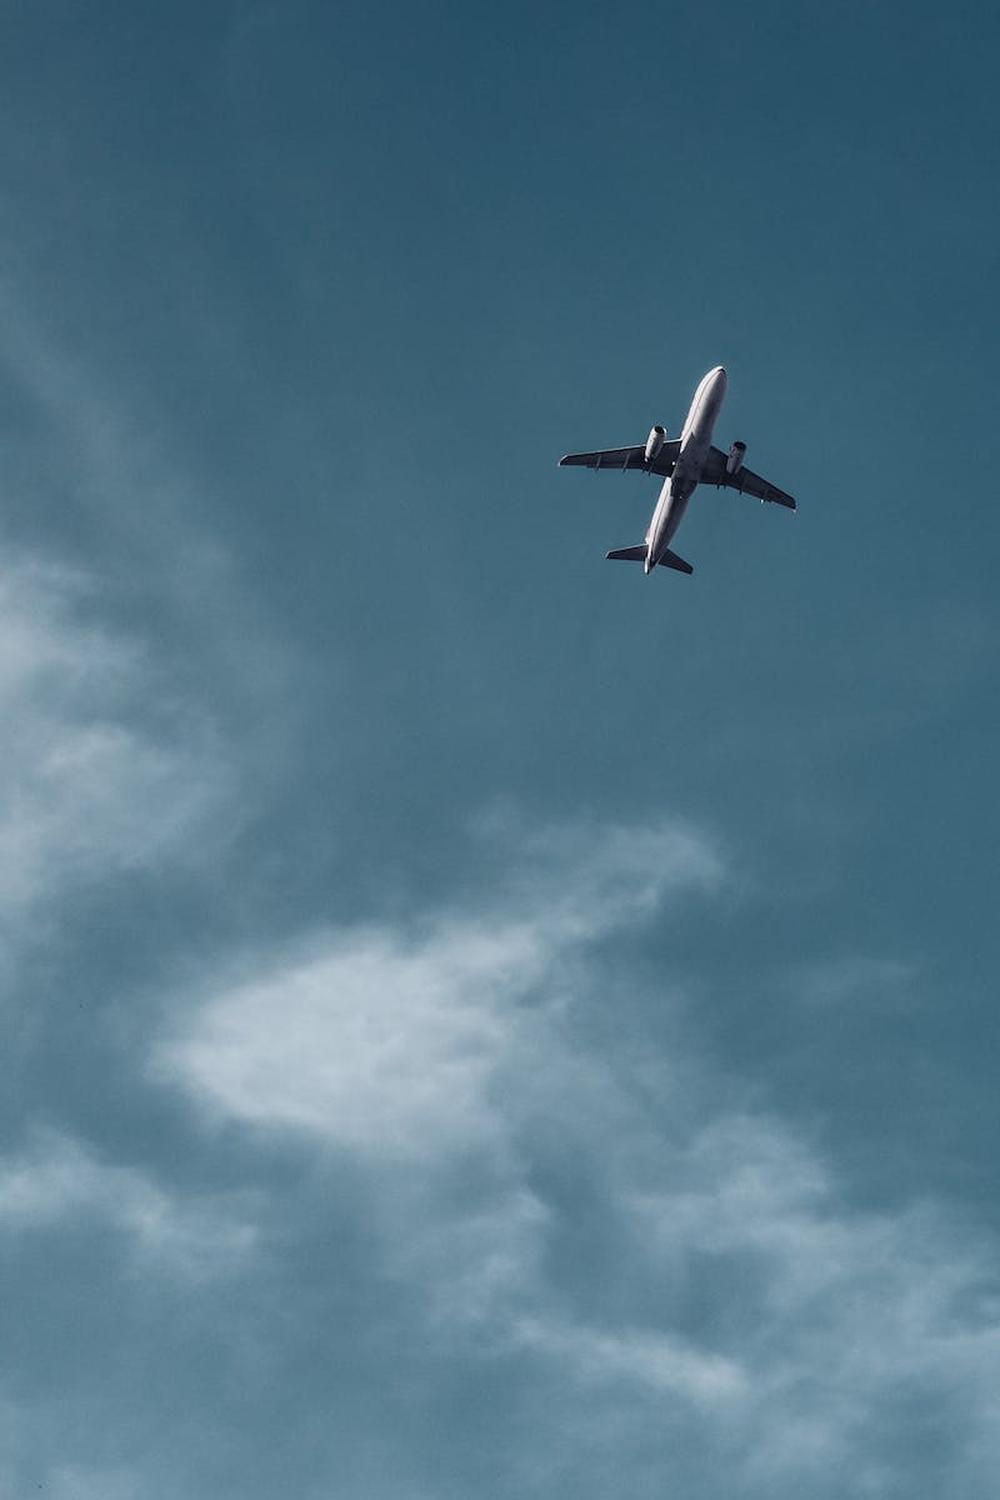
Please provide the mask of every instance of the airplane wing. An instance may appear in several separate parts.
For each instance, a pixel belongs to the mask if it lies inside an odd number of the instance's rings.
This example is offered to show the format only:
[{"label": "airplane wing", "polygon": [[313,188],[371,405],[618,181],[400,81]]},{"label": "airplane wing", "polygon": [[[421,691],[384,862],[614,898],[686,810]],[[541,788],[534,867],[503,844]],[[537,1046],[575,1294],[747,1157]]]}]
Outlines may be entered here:
[{"label": "airplane wing", "polygon": [[672,473],[680,447],[680,440],[669,440],[664,442],[652,462],[645,461],[645,444],[628,447],[567,455],[560,459],[560,466],[583,466],[595,469],[624,470],[637,470],[667,477]]},{"label": "airplane wing", "polygon": [[701,483],[732,488],[763,501],[777,503],[792,510],[797,508],[795,498],[743,466],[734,474],[729,474],[726,469],[727,455],[713,445],[709,450],[702,472]]}]

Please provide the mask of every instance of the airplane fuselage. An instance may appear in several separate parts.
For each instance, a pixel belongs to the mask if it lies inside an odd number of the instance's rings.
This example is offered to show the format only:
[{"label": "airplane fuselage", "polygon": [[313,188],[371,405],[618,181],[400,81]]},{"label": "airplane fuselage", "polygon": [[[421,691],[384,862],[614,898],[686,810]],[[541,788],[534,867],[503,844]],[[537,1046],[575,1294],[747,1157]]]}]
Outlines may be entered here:
[{"label": "airplane fuselage", "polygon": [[700,480],[711,443],[714,428],[727,388],[727,376],[724,367],[718,366],[704,376],[695,393],[680,438],[680,449],[672,474],[664,481],[646,536],[647,552],[643,569],[647,575],[654,569],[681,523],[691,497]]}]

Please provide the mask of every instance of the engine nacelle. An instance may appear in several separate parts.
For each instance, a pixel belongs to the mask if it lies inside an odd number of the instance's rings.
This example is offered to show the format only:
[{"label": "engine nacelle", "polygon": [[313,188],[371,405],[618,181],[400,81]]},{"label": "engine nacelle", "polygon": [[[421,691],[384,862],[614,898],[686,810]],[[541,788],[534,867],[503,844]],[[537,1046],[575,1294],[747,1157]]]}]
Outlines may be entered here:
[{"label": "engine nacelle", "polygon": [[665,427],[657,424],[651,428],[645,447],[645,462],[652,462],[663,447],[667,435]]},{"label": "engine nacelle", "polygon": [[737,441],[732,444],[726,462],[726,472],[730,475],[736,475],[743,466],[747,445],[741,441]]}]

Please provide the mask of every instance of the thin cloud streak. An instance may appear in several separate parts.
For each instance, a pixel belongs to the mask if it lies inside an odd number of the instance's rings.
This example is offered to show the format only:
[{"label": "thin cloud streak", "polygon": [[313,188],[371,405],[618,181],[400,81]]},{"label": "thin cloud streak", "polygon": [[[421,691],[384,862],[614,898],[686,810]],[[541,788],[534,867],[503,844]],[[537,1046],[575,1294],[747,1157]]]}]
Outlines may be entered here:
[{"label": "thin cloud streak", "polygon": [[153,866],[165,858],[186,860],[192,835],[219,806],[229,792],[229,777],[209,720],[176,702],[165,689],[157,703],[153,665],[137,645],[81,618],[94,586],[84,575],[41,564],[36,560],[7,558],[0,570],[0,709],[6,726],[0,759],[5,794],[0,819],[0,923],[8,927],[49,902],[61,888],[94,876]]},{"label": "thin cloud streak", "polygon": [[143,1267],[196,1280],[244,1269],[258,1242],[258,1231],[250,1212],[251,1204],[237,1196],[213,1198],[172,1193],[137,1168],[102,1161],[76,1139],[57,1132],[38,1130],[20,1152],[0,1157],[0,1236],[75,1229],[83,1225],[104,1227],[121,1236]]},{"label": "thin cloud streak", "polygon": [[681,1397],[700,1407],[718,1408],[745,1402],[749,1393],[748,1373],[736,1361],[697,1350],[680,1339],[643,1329],[623,1329],[611,1333],[585,1327],[559,1324],[556,1320],[542,1321],[523,1319],[512,1328],[513,1341],[568,1369],[576,1380],[586,1385],[624,1382],[645,1387],[658,1394]]}]

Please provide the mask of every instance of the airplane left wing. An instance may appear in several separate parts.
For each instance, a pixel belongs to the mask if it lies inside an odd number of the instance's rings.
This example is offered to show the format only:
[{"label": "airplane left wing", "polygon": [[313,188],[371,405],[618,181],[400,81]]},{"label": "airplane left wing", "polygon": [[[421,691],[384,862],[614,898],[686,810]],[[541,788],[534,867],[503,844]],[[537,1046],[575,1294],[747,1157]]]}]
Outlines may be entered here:
[{"label": "airplane left wing", "polygon": [[622,470],[637,470],[666,477],[672,474],[680,447],[680,440],[670,440],[664,442],[651,462],[645,460],[645,445],[566,455],[559,462],[560,466],[583,466],[595,469]]},{"label": "airplane left wing", "polygon": [[777,503],[792,510],[797,509],[795,498],[743,466],[734,475],[727,472],[727,455],[713,445],[709,450],[702,472],[700,483],[732,488],[763,501]]}]

